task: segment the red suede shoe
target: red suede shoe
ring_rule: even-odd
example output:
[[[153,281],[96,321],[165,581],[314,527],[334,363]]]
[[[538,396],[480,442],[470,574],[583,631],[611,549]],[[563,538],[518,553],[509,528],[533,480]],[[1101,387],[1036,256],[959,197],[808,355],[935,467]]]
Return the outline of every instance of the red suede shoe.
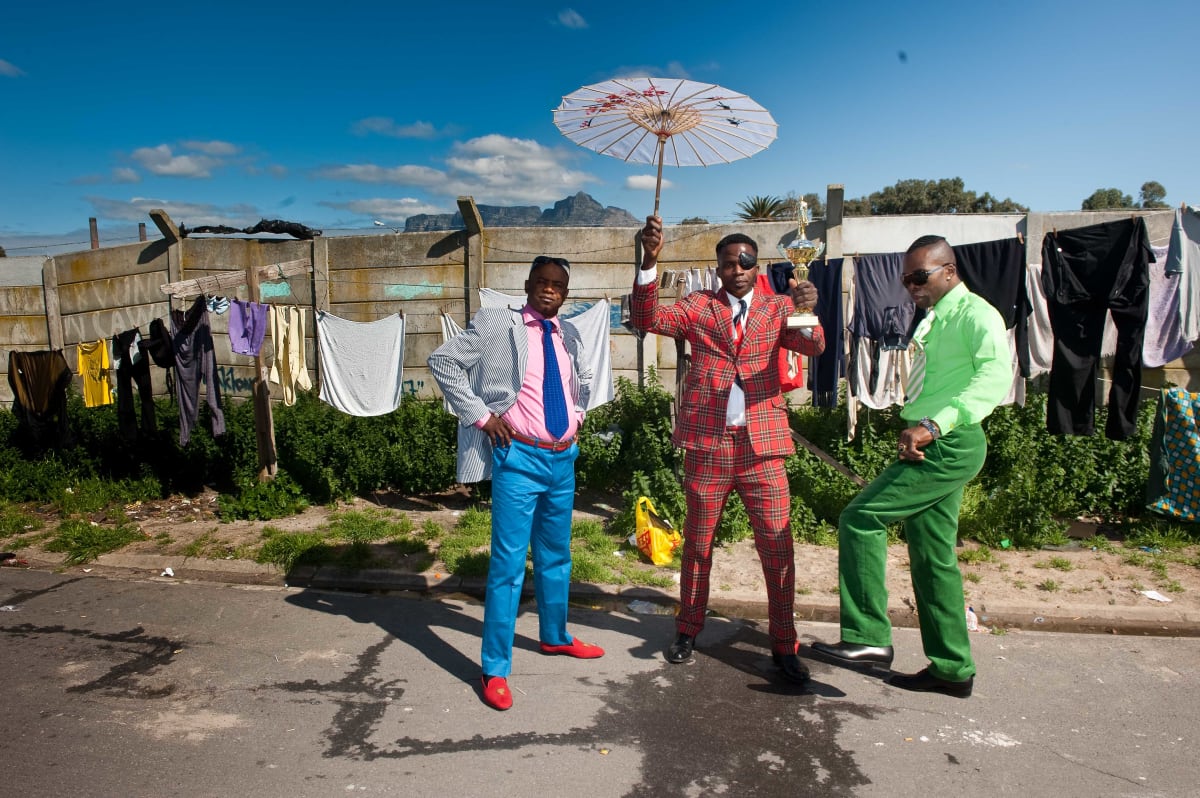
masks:
[[[540,647],[543,653],[552,655],[561,654],[582,659],[589,659],[598,658],[604,656],[604,651],[601,647],[583,642],[574,637],[569,645],[551,645],[541,642]]]
[[[509,710],[513,704],[512,695],[505,677],[490,677],[485,674],[482,678],[482,695],[485,703],[497,710]]]

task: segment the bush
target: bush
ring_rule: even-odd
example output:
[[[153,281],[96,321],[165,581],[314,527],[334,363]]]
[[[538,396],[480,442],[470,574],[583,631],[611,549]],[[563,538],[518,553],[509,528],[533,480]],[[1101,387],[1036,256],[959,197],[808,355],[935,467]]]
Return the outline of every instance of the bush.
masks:
[[[239,483],[237,492],[233,494],[222,493],[218,498],[218,515],[223,521],[242,520],[270,520],[296,514],[307,508],[308,504],[299,485],[284,472],[280,470],[273,480],[261,482],[254,478],[244,478]]]
[[[674,471],[683,463],[680,453],[676,451],[670,441],[672,429],[671,412],[672,396],[662,389],[655,369],[649,368],[643,388],[639,388],[628,379],[617,378],[615,400],[589,413],[585,420],[579,442],[580,454],[576,464],[578,484],[602,490],[621,490],[627,487],[634,473],[652,474],[662,469]]]

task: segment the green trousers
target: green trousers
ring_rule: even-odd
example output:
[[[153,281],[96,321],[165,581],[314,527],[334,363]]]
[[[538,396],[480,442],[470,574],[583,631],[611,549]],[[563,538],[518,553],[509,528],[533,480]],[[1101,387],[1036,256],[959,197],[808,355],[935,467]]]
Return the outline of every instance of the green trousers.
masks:
[[[890,465],[845,508],[839,519],[839,578],[841,599],[840,620],[843,642],[874,646],[891,646],[892,631],[887,612],[886,561],[888,524],[904,521],[924,652],[931,662],[929,669],[934,676],[951,681],[964,681],[975,674],[966,622],[962,582],[956,555],[958,521],[964,486],[980,472],[986,456],[986,437],[978,424],[959,427],[924,448],[924,462],[898,461]]]

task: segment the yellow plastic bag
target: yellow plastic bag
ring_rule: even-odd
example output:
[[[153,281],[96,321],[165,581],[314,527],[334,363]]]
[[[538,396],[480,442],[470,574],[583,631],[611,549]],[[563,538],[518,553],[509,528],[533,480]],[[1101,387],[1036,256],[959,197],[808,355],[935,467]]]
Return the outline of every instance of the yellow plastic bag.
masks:
[[[635,508],[636,540],[639,551],[655,565],[665,565],[671,561],[675,550],[683,540],[668,520],[659,517],[649,497],[642,496],[638,498]]]

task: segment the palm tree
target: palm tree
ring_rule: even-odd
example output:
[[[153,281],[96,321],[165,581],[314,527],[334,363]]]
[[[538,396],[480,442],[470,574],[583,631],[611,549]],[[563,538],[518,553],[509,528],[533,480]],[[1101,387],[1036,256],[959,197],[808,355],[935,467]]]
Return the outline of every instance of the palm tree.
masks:
[[[786,217],[789,209],[788,204],[784,199],[774,196],[766,195],[762,196],[751,196],[745,201],[737,203],[739,210],[737,218],[751,222],[780,220]]]

